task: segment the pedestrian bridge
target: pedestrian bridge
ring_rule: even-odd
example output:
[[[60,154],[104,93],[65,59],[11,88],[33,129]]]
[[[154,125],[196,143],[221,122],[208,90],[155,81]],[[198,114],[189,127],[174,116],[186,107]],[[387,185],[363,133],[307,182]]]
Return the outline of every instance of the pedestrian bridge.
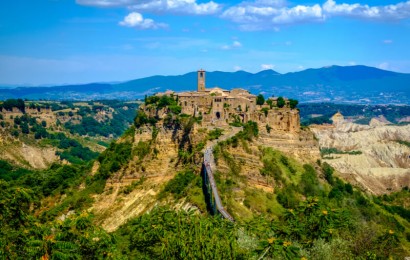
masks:
[[[223,218],[227,219],[234,222],[233,218],[225,209],[222,204],[218,191],[211,166],[214,163],[212,151],[212,148],[206,148],[204,155],[204,160],[202,165],[201,174],[203,178],[204,186],[205,197],[210,208],[211,214],[221,214]]]

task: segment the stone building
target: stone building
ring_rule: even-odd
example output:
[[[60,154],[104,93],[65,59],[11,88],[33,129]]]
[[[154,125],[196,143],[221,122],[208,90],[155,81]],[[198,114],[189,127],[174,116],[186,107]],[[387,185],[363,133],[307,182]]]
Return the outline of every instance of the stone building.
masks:
[[[299,111],[296,109],[290,109],[288,100],[285,100],[286,105],[282,108],[277,108],[277,98],[271,98],[271,105],[265,104],[261,106],[256,104],[256,96],[252,94],[248,91],[243,89],[239,89],[225,90],[218,87],[210,88],[206,88],[206,72],[202,69],[198,71],[197,91],[192,91],[176,93],[171,91],[156,94],[158,95],[173,95],[182,109],[181,113],[198,117],[202,117],[203,124],[209,124],[217,126],[227,125],[232,122],[238,121],[244,123],[251,120],[261,124],[265,124],[275,130],[294,131],[299,131],[300,127],[300,122]]]

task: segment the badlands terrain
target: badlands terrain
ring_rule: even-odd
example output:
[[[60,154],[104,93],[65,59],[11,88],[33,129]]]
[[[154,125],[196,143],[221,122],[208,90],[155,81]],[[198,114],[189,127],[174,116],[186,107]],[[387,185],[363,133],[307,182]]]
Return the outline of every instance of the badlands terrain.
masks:
[[[330,126],[313,126],[311,128],[318,140],[323,156],[323,160],[339,171],[343,178],[351,183],[360,187],[364,190],[374,194],[382,194],[400,190],[404,187],[410,186],[410,147],[408,146],[410,139],[410,125],[399,126],[395,125],[387,125],[373,118],[369,125],[362,125],[346,122],[341,123]],[[323,151],[330,151],[327,153]]]

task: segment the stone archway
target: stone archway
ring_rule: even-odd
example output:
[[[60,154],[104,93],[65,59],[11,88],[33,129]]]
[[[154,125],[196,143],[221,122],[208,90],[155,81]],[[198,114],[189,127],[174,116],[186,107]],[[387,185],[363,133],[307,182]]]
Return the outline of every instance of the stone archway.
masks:
[[[219,119],[220,119],[221,115],[221,113],[219,111],[215,113],[216,118]]]

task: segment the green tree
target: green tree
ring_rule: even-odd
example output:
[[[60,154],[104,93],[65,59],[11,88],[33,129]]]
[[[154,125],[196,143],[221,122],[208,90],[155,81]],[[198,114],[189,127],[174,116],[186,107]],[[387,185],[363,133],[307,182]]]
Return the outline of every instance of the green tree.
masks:
[[[334,185],[334,180],[333,175],[334,171],[333,167],[328,164],[329,163],[324,162],[322,165],[322,169],[324,173],[325,178],[328,182],[329,184]]]
[[[21,129],[23,134],[29,134],[29,128],[27,123],[26,122],[21,125]]]
[[[265,103],[265,99],[263,95],[261,94],[260,93],[257,97],[256,102],[256,104],[261,106]]]
[[[273,106],[273,100],[272,99],[268,99],[266,102],[270,107],[272,110]]]
[[[279,108],[283,108],[285,105],[285,101],[283,97],[278,97],[277,101],[277,105]]]
[[[289,99],[289,104],[291,109],[292,109],[296,108],[298,104],[298,100],[293,99]]]
[[[148,117],[145,113],[144,111],[139,111],[137,114],[137,115],[134,120],[134,124],[136,128],[140,128],[143,125],[149,123],[149,121]]]
[[[14,130],[11,132],[12,136],[17,137],[19,136],[19,131],[15,129],[16,130]]]

